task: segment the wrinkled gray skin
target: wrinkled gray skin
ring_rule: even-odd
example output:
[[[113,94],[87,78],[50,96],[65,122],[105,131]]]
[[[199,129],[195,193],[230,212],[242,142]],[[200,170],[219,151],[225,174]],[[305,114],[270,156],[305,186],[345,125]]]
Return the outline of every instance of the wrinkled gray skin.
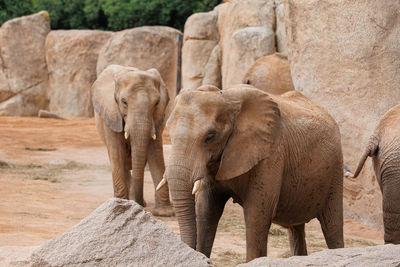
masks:
[[[383,205],[384,239],[385,243],[400,244],[400,104],[391,109],[382,117],[368,143],[353,178],[358,176],[362,169],[365,162],[368,157],[372,157],[375,174],[382,193]]]
[[[268,232],[272,221],[289,229],[291,250],[294,255],[307,255],[304,229],[305,223],[314,218],[319,218],[328,248],[343,248],[343,213],[342,209],[343,183],[341,140],[338,126],[328,113],[298,92],[289,92],[281,96],[269,95],[251,86],[241,85],[220,91],[217,87],[207,85],[191,91],[183,91],[176,99],[167,126],[172,142],[172,153],[168,161],[164,176],[168,184],[178,220],[182,241],[210,257],[219,219],[227,199],[232,198],[243,207],[246,227],[247,261],[266,255]],[[192,189],[199,179],[202,185],[194,198]]]
[[[167,90],[159,72],[155,69],[144,71],[134,68],[115,65],[110,65],[101,73],[92,87],[92,98],[95,111],[96,126],[101,137],[106,144],[111,165],[114,191],[114,197],[134,200],[144,207],[143,190],[144,169],[147,161],[155,186],[160,182],[165,169],[162,146],[162,133],[164,125],[164,113],[169,100]],[[164,188],[155,194],[156,206],[152,214],[164,216],[173,216],[173,210],[169,200],[168,188]]]

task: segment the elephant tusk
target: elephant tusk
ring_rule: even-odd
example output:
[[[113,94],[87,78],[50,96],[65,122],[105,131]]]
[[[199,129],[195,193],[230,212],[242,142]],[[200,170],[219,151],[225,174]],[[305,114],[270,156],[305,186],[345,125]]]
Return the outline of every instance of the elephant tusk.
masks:
[[[158,185],[157,184],[156,191],[158,191],[166,184],[166,180],[167,179],[163,178],[162,179]]]
[[[133,173],[133,170],[130,170],[130,174],[132,177]]]
[[[129,138],[129,134],[130,133],[126,132],[124,134],[125,139],[127,140]]]
[[[193,195],[197,193],[200,188],[201,184],[201,180],[197,180],[194,184],[194,186],[192,192]]]
[[[156,140],[156,134],[153,134],[152,137],[153,140]]]

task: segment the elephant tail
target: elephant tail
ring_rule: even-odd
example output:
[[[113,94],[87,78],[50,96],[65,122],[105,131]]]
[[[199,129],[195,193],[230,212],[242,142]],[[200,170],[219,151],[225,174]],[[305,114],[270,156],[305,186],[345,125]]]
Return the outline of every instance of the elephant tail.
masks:
[[[377,154],[379,145],[379,139],[376,135],[372,135],[364,152],[360,160],[357,168],[352,178],[357,178],[363,167],[365,162],[368,157],[371,157]]]

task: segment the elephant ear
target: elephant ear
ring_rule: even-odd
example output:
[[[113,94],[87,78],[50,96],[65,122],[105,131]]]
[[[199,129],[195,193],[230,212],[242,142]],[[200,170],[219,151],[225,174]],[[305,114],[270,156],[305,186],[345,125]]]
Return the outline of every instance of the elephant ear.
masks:
[[[169,99],[168,90],[158,70],[154,68],[148,70],[147,71],[155,77],[155,87],[159,90],[160,96],[160,98],[154,112],[154,118],[155,128],[156,132],[162,132],[163,129],[165,125],[165,121],[167,120],[166,116],[167,106],[169,102]]]
[[[281,124],[280,111],[276,102],[267,94],[251,86],[242,85],[222,91],[228,101],[239,101],[239,106],[234,123],[234,127],[223,152],[219,168],[216,177],[217,180],[227,180],[241,175],[247,172],[262,160],[269,157],[275,150],[280,137],[281,129]]]
[[[122,132],[123,128],[123,122],[122,117],[120,113],[119,108],[115,99],[115,95],[116,85],[114,77],[118,71],[121,71],[122,67],[114,65],[110,65],[104,70],[101,73],[97,79],[92,86],[91,90],[92,94],[92,102],[95,110],[112,130],[116,132]]]

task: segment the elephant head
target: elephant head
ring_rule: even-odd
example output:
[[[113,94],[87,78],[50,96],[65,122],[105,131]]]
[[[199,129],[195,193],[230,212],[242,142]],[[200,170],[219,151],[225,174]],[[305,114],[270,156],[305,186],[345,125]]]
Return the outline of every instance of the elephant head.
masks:
[[[101,73],[92,87],[92,101],[95,110],[110,128],[115,132],[120,133],[124,132],[125,139],[130,143],[132,160],[132,178],[134,182],[141,179],[143,182],[143,175],[146,159],[148,146],[151,139],[160,138],[163,129],[164,112],[169,100],[166,87],[159,73],[156,69],[151,69],[144,71],[131,67],[127,67],[116,65],[110,65]],[[129,194],[133,194],[134,183],[130,183]]]
[[[172,142],[172,153],[168,162],[164,177],[169,186],[180,228],[181,237],[184,242],[195,249],[196,244],[196,220],[194,194],[199,190],[200,184],[205,185],[234,178],[249,171],[262,160],[273,154],[276,149],[281,128],[280,111],[275,101],[267,94],[251,86],[241,85],[225,90],[220,90],[215,86],[206,85],[194,90],[183,91],[177,98],[170,117],[167,122],[167,126]]]

